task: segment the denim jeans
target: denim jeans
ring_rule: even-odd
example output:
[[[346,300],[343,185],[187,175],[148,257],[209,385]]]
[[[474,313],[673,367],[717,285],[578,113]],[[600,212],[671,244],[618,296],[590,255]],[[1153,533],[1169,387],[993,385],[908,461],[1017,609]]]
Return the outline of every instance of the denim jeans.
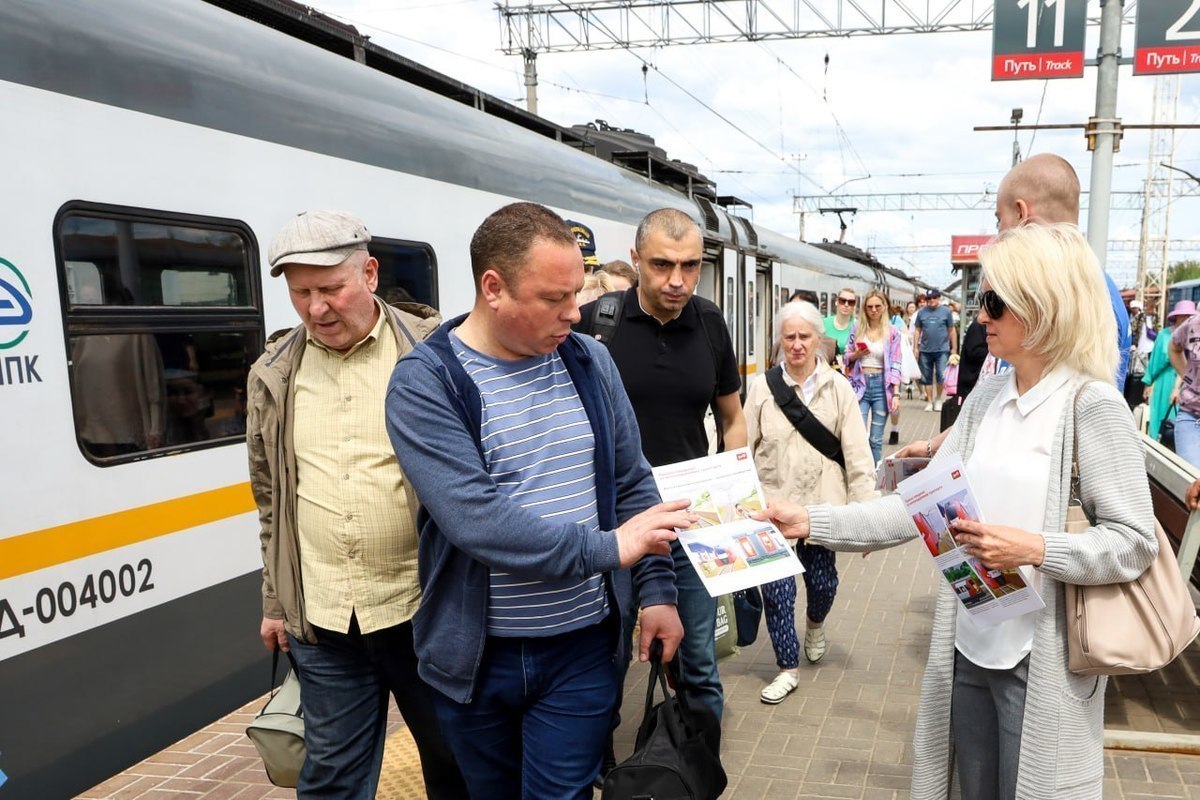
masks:
[[[956,651],[951,704],[956,766],[963,797],[979,800],[1013,800],[1015,795],[1029,664],[1028,655],[1012,669],[987,669],[977,665]]]
[[[1175,450],[1178,455],[1193,466],[1200,467],[1200,421],[1196,416],[1180,407],[1175,420]]]
[[[715,638],[716,600],[707,591],[679,542],[673,541],[671,547],[676,579],[678,613],[684,629],[684,637],[673,663],[676,667],[680,687],[688,692],[688,696],[706,704],[713,712],[718,720],[722,718],[724,698],[717,662]]]
[[[411,622],[362,635],[354,618],[347,634],[316,628],[317,644],[305,644],[288,635],[291,652],[297,664],[305,723],[306,759],[299,778],[297,798],[333,797],[366,800],[374,799],[382,762],[389,691],[395,698],[399,709],[418,747],[428,797],[452,800],[466,797],[466,786],[440,730],[431,696],[438,694],[418,677]]]
[[[865,389],[859,404],[865,426],[869,424],[869,442],[875,464],[881,460],[884,430],[888,414],[884,375],[880,373],[864,373]]]
[[[949,351],[933,352],[920,351],[919,356],[919,365],[921,373],[921,383],[927,386],[931,386],[942,383],[949,358]]]
[[[465,776],[471,800],[505,800],[551,798],[592,800],[592,781],[599,772],[603,748],[611,726],[613,712],[620,689],[613,647],[617,620],[611,619],[580,630],[544,638],[488,637],[470,703],[460,704],[435,691],[434,700],[443,730]]]

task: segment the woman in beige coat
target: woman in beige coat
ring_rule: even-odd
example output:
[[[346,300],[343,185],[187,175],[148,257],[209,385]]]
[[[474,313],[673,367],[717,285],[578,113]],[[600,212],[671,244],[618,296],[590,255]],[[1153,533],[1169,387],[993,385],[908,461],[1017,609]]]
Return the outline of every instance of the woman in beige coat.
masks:
[[[776,338],[783,381],[790,390],[796,392],[815,418],[840,442],[845,468],[819,452],[795,428],[777,404],[765,376],[759,376],[749,387],[745,407],[748,439],[766,496],[782,496],[806,502],[842,504],[876,497],[872,454],[855,393],[845,378],[830,368],[817,354],[824,323],[817,308],[810,303],[799,301],[785,304],[776,315]],[[776,704],[786,698],[798,685],[799,643],[795,627],[796,581],[791,577],[763,585],[764,610],[780,673],[761,693],[763,703]],[[838,582],[835,553],[819,545],[804,545],[798,554],[803,564],[807,599],[805,657],[811,663],[817,663],[827,651],[823,624],[836,595]]]

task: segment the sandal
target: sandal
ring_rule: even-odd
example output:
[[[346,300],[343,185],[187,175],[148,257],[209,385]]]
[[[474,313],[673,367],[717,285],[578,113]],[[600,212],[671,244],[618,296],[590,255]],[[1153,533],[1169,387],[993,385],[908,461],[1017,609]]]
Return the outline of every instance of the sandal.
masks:
[[[804,641],[804,650],[806,658],[810,663],[818,663],[824,656],[827,649],[827,645],[823,628],[807,628]]]
[[[766,704],[777,704],[781,702],[792,692],[797,688],[799,681],[798,674],[785,671],[781,671],[771,683],[763,689],[760,695],[761,701]]]

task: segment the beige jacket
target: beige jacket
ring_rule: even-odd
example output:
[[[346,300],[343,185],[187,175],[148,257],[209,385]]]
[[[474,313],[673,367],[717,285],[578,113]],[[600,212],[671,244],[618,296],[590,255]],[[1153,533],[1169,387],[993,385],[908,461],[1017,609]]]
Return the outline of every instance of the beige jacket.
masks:
[[[296,526],[296,460],[293,445],[293,375],[303,356],[307,340],[305,328],[301,325],[271,339],[263,353],[251,368],[247,384],[247,442],[251,486],[260,518],[260,538],[263,561],[263,615],[267,618],[284,620],[287,631],[300,640],[312,643],[316,640],[304,612],[298,532]],[[398,357],[403,357],[414,348],[402,325],[417,343],[434,331],[442,321],[437,311],[421,304],[405,303],[388,306],[381,304],[388,314],[388,323],[397,341]],[[409,508],[417,508],[416,498],[409,492]]]
[[[764,375],[757,376],[749,388],[744,408],[748,439],[763,488],[768,498],[781,497],[802,504],[826,503],[837,505],[876,498],[874,466],[867,433],[853,389],[845,378],[818,359],[816,389],[808,407],[821,423],[840,439],[846,466],[845,472],[837,464],[823,456],[804,439],[776,404]],[[783,373],[785,382],[799,394],[799,387],[785,369]]]

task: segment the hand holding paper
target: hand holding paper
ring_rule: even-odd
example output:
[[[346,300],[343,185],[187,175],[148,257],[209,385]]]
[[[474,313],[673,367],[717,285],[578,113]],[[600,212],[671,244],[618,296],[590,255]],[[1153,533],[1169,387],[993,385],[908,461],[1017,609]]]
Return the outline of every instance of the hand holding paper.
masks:
[[[631,567],[646,554],[669,555],[671,542],[677,538],[675,528],[688,528],[695,520],[695,515],[685,512],[691,502],[686,499],[663,502],[653,506],[628,520],[616,530],[620,562],[623,568]]]
[[[956,519],[951,524],[956,542],[969,555],[979,559],[986,567],[1002,570],[1025,566],[1040,566],[1044,558],[1045,542],[1044,537],[1013,527],[994,525],[963,519]]]
[[[807,509],[802,505],[781,499],[771,499],[767,508],[751,515],[753,519],[760,521],[768,521],[774,524],[787,539],[803,539],[809,535],[808,514]]]

